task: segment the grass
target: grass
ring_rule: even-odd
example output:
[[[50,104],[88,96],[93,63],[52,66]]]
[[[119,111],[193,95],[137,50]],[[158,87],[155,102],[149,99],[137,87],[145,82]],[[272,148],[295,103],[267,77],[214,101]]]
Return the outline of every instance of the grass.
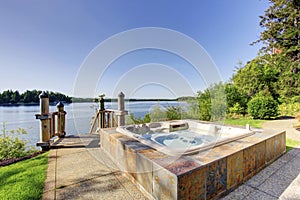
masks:
[[[31,199],[33,200],[38,199],[42,199],[43,190],[44,184],[46,177],[46,172],[48,164],[48,152],[30,159],[13,164],[8,166],[0,167],[0,199]]]
[[[238,119],[232,119],[228,118],[223,121],[224,124],[233,125],[237,125],[246,126],[244,125],[248,124],[252,127],[258,128],[262,128],[262,124],[268,120],[257,120],[244,118]],[[288,138],[286,138],[286,152],[287,152],[296,147],[300,145],[300,141],[295,140]]]
[[[248,124],[252,127],[258,128],[262,128],[262,124],[268,120],[256,120],[247,118],[233,119],[228,118],[223,121],[224,124],[233,125],[247,126],[245,125]]]
[[[288,138],[286,138],[286,152],[287,152],[296,147],[300,145],[300,141],[295,140]]]

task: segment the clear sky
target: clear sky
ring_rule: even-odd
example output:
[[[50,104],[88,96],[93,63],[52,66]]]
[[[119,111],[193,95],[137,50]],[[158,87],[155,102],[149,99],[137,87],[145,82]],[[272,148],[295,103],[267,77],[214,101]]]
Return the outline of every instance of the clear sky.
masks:
[[[27,89],[33,89],[57,91],[73,96],[77,78],[80,73],[80,69],[92,50],[109,38],[116,34],[132,29],[146,27],[159,27],[173,30],[186,35],[200,44],[214,62],[223,81],[229,80],[239,60],[245,63],[255,57],[260,45],[250,46],[251,42],[257,40],[262,30],[259,26],[259,18],[269,6],[267,0],[193,0],[189,1],[159,0],[121,0],[117,1],[107,0],[66,0],[0,0],[0,91],[8,89],[18,90],[22,92]],[[170,82],[175,83],[183,78],[194,92],[206,88],[205,81],[193,69],[187,61],[172,53],[156,49],[145,49],[133,51],[121,56],[109,65],[106,70],[97,81],[97,85],[85,85],[92,88],[96,97],[98,93],[104,93],[108,96],[113,97],[121,90],[131,87],[129,81],[133,79],[140,79],[132,90],[123,93],[128,97],[165,98],[186,95],[180,82],[176,88],[158,80],[149,78],[159,74],[163,77],[168,77]],[[76,93],[77,96],[87,96],[83,93]],[[145,83],[141,81],[148,79]]]

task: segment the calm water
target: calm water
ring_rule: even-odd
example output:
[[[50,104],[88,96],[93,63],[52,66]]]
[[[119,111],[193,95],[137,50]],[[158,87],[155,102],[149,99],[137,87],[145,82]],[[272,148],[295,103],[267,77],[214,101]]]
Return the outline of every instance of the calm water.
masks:
[[[2,125],[4,121],[6,124],[6,129],[9,130],[15,129],[19,127],[24,128],[29,134],[19,136],[28,140],[30,145],[35,146],[36,142],[39,141],[39,122],[41,121],[35,119],[35,114],[39,114],[39,106],[27,106],[5,107],[0,106],[0,130],[2,135]],[[89,132],[91,119],[95,114],[98,104],[94,103],[72,103],[74,104],[65,105],[65,111],[67,112],[66,129],[67,135],[73,135],[87,133]],[[125,106],[129,113],[133,113],[136,117],[142,117],[146,114],[153,109],[154,106],[158,104],[158,102],[126,102]],[[173,105],[178,105],[180,102],[159,102],[160,107],[165,107]],[[105,106],[106,109],[117,109],[117,101],[112,103],[106,103]],[[50,106],[50,113],[56,110],[56,106]]]

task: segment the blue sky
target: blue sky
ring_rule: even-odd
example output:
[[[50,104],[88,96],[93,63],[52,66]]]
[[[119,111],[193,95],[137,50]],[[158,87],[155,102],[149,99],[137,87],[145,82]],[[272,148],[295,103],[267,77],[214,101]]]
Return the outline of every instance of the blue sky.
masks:
[[[245,1],[237,0],[201,1],[203,0],[186,1],[130,0],[126,1],[76,0],[69,1],[51,0],[28,0],[24,1],[18,0],[0,0],[0,91],[8,89],[18,90],[22,92],[27,89],[35,89],[57,91],[73,96],[77,78],[81,68],[92,50],[104,41],[116,34],[132,29],[146,27],[159,27],[173,30],[186,35],[199,43],[212,59],[219,71],[222,81],[229,80],[238,61],[245,63],[255,57],[260,47],[259,45],[252,46],[248,45],[258,38],[262,30],[259,26],[259,15],[263,15],[268,6],[268,0],[251,0]],[[86,85],[93,88],[93,94],[87,94],[96,96],[100,93],[104,93],[108,96],[114,97],[119,90],[126,90],[127,84],[125,75],[132,71],[131,76],[142,80],[148,78],[149,74],[144,74],[135,70],[138,66],[149,67],[148,63],[153,63],[157,66],[162,65],[173,72],[179,74],[186,80],[194,93],[199,90],[203,90],[206,86],[202,76],[197,75],[188,62],[178,56],[171,53],[155,49],[146,49],[133,51],[115,60],[108,66],[106,71],[97,81],[97,85]],[[172,89],[156,80],[137,86],[125,96],[140,98],[144,97],[149,98],[153,97],[170,98],[185,95],[180,88],[182,84],[178,84],[178,88]],[[169,81],[177,82],[175,73]],[[76,93],[76,96],[87,96],[83,93]],[[159,74],[160,70],[152,72]],[[154,65],[153,69],[157,69]]]

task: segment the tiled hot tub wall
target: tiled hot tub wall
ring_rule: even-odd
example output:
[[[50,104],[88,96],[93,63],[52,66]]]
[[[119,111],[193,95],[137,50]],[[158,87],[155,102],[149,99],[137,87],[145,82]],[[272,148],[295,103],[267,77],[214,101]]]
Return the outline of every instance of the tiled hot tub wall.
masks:
[[[251,136],[220,146],[214,148],[208,152],[204,152],[192,155],[177,157],[168,156],[117,132],[115,129],[103,129],[100,135],[101,146],[111,157],[118,166],[148,197],[156,199],[206,199],[217,198],[231,191],[269,164],[285,152],[285,132],[277,133],[257,133]]]

